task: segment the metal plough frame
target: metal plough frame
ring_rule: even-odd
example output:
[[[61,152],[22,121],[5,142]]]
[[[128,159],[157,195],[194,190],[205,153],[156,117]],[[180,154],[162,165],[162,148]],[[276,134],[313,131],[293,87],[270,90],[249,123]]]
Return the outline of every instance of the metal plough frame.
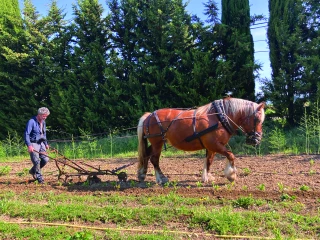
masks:
[[[79,177],[84,176],[88,176],[88,179],[99,180],[98,177],[100,175],[116,175],[120,181],[126,182],[127,180],[127,176],[126,172],[120,171],[121,170],[134,164],[134,162],[130,163],[114,169],[112,170],[104,170],[100,169],[100,165],[98,168],[90,165],[81,161],[76,163],[76,162],[69,159],[63,155],[56,149],[51,147],[51,151],[55,153],[55,154],[59,156],[58,158],[54,158],[50,156],[45,153],[38,152],[39,154],[43,154],[50,158],[54,160],[57,168],[59,169],[58,179],[61,179],[63,175],[64,176],[65,176],[64,182],[66,183],[68,178],[70,177],[77,176]],[[73,173],[69,173],[65,171],[66,166],[67,166],[77,171],[78,172]],[[90,170],[90,169],[94,169],[95,171]],[[90,168],[89,170],[87,169]]]

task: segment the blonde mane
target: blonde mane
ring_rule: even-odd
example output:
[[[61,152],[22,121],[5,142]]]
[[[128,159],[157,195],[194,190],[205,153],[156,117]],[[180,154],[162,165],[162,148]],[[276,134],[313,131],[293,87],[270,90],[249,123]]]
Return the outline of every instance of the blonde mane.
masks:
[[[235,98],[226,98],[228,99],[224,99],[224,105],[225,111],[228,116],[233,116],[237,113],[241,112],[244,116],[248,116],[252,115],[255,111],[257,109],[258,105],[257,103],[246,100]]]
[[[258,104],[254,102],[242,99],[236,98],[226,98],[224,99],[223,100],[225,113],[230,117],[233,117],[240,112],[242,116],[249,116],[253,114],[256,110],[259,104]],[[196,115],[199,116],[206,114],[207,114],[213,109],[211,103],[209,103],[203,106],[199,107],[198,107]],[[264,122],[264,112],[260,120]]]

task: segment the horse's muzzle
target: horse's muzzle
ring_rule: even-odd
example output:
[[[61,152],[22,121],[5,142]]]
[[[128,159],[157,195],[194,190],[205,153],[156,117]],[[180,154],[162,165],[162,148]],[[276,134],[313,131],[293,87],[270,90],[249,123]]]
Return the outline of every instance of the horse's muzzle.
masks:
[[[251,133],[247,134],[246,140],[246,144],[255,146],[260,144],[262,139],[262,133],[256,132],[249,132]]]

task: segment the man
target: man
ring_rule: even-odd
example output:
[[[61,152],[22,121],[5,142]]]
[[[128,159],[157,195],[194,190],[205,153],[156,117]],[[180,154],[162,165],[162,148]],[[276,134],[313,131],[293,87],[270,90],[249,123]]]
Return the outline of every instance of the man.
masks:
[[[33,177],[36,180],[41,184],[44,184],[44,180],[41,172],[41,168],[45,166],[49,160],[48,156],[46,154],[46,149],[50,149],[46,137],[46,125],[45,121],[47,117],[48,117],[50,113],[49,109],[45,107],[40,107],[38,111],[37,115],[31,118],[27,123],[24,135],[24,140],[26,145],[28,149],[33,166],[29,171],[29,172]]]

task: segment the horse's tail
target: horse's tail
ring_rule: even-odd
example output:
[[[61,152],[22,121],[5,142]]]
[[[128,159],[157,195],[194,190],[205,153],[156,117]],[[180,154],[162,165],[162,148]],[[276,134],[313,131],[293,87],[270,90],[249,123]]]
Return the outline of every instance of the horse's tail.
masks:
[[[146,138],[144,138],[144,122],[146,119],[146,118],[151,114],[147,112],[140,118],[137,129],[138,141],[138,162],[139,160],[138,166],[138,170],[142,169],[144,166],[144,162],[147,161],[148,161],[147,154],[148,143]]]

